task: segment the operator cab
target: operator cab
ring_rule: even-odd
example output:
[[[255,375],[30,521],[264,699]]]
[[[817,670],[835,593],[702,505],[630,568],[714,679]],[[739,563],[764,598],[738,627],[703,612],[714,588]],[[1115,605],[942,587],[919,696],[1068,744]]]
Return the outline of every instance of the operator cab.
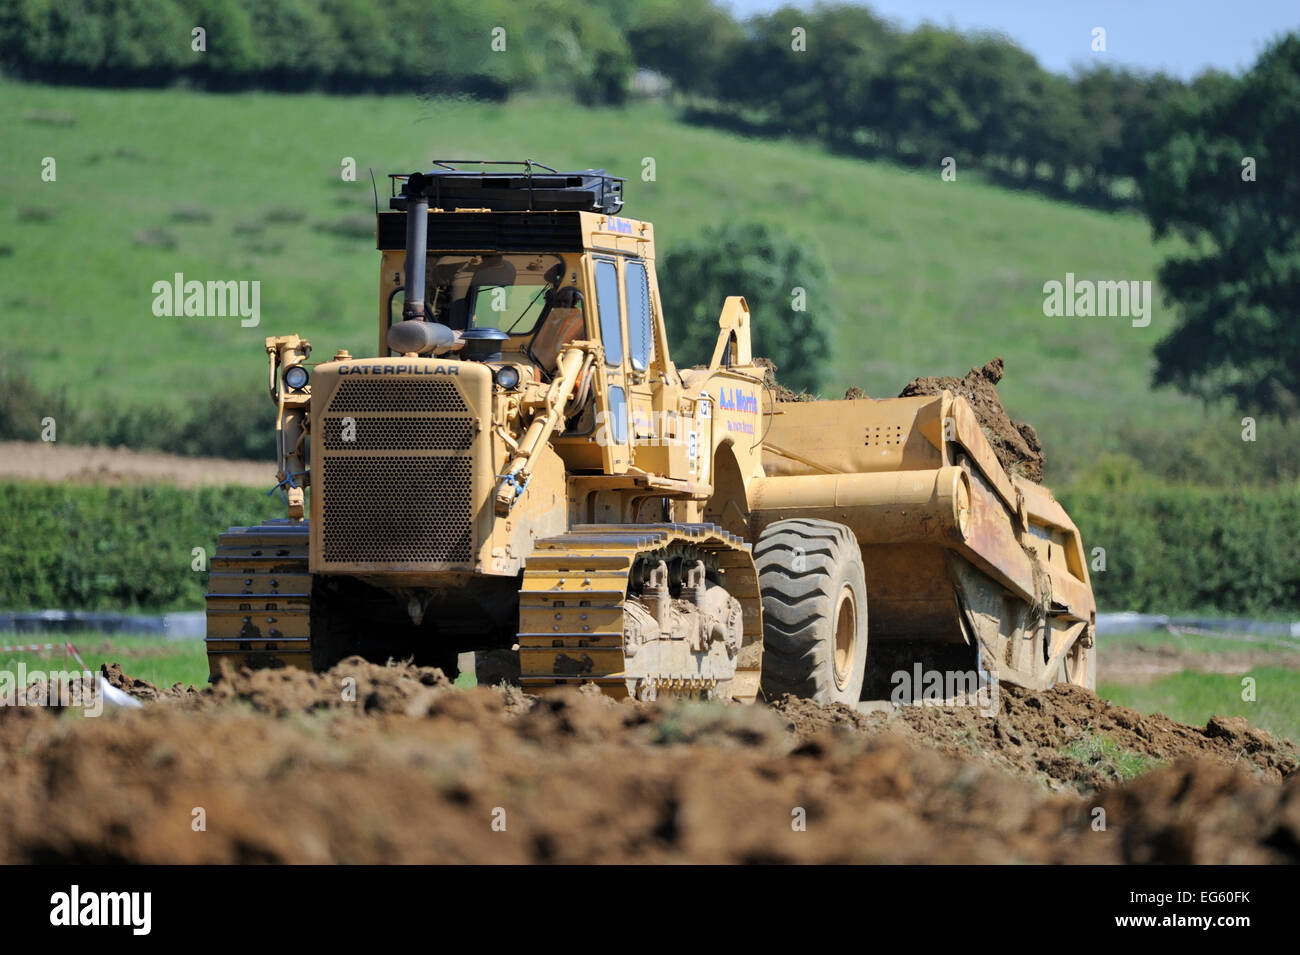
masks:
[[[381,250],[380,353],[387,356],[426,355],[489,364],[497,395],[560,379],[565,344],[580,339],[598,344],[585,361],[566,413],[567,426],[551,442],[570,470],[623,475],[630,467],[702,481],[705,471],[689,436],[708,426],[694,424],[699,395],[683,396],[683,381],[670,357],[655,275],[653,226],[621,215],[623,180],[598,169],[563,173],[527,160],[508,172],[460,170],[453,162],[436,162],[432,172],[391,176],[390,210],[377,213],[377,246]],[[484,163],[488,170],[508,164]]]
[[[379,215],[379,248],[404,253],[410,242],[427,250],[424,276],[411,276],[411,261],[396,269],[397,258],[384,256],[385,318],[382,353],[398,354],[386,330],[410,317],[441,326],[453,334],[440,333],[434,354],[494,363],[502,361],[530,365],[544,381],[554,376],[562,346],[573,339],[595,336],[587,324],[582,230],[577,227],[580,213],[616,214],[622,207],[622,180],[597,169],[565,174],[533,162],[480,164],[485,166],[522,165],[523,171],[494,172],[461,170],[451,161],[435,161],[433,172],[392,176],[391,213]],[[412,234],[411,209],[428,210],[425,234]],[[406,290],[413,287],[421,300],[414,309],[406,303]],[[399,243],[398,220],[406,225]]]
[[[427,321],[439,323],[458,333],[458,345],[452,346],[469,360],[480,360],[480,354],[515,353],[514,358],[535,364],[547,378],[553,375],[562,345],[585,335],[584,297],[576,284],[562,284],[566,276],[565,257],[555,254],[449,254],[430,256],[425,278],[429,296],[426,308]],[[399,320],[404,296],[399,288],[389,304],[389,325]],[[500,342],[493,350],[470,345],[470,355],[459,342]]]

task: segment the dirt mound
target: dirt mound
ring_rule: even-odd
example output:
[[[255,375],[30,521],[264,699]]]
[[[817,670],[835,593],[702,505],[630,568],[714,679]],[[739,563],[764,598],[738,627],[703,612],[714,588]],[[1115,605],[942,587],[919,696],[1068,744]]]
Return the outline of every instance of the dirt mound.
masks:
[[[329,671],[318,674],[295,668],[228,671],[206,694],[202,702],[210,707],[237,701],[247,703],[256,710],[276,716],[325,710],[358,710],[362,713],[403,713],[423,705],[439,692],[450,689],[452,685],[441,670],[404,663],[389,666],[377,665],[354,655],[342,661]]]
[[[1045,460],[1043,448],[1033,427],[1026,423],[1012,421],[1003,407],[996,389],[1004,373],[1002,358],[995,358],[980,369],[972,369],[964,378],[944,377],[924,377],[913,379],[900,393],[900,397],[935,395],[944,389],[962,396],[971,403],[983,430],[1004,469],[1009,473],[1021,475],[1035,482],[1041,482]]]
[[[768,358],[755,357],[753,363],[764,370],[763,380],[765,386],[770,390],[776,402],[804,402],[817,400],[816,396],[802,391],[797,392],[779,383],[775,376],[778,366]]]
[[[108,677],[151,704],[90,719],[35,709],[0,708],[0,862],[569,862],[1279,862],[1300,860],[1300,775],[1287,748],[1239,720],[1216,719],[1199,729],[1112,706],[1071,688],[1038,695],[1004,687],[996,717],[980,717],[975,709],[903,709],[892,716],[786,698],[770,706],[616,702],[593,692],[553,692],[534,697],[509,688],[455,689],[439,670],[403,665],[380,667],[352,657],[323,675],[290,670],[239,671],[210,688],[160,691],[109,666]],[[1174,762],[1118,786],[1075,745],[1101,736],[1123,749]]]
[[[1141,776],[1125,786],[1098,794],[1098,806],[1106,811],[1107,820],[1122,820],[1119,849],[1124,862],[1137,864],[1247,864],[1286,860],[1293,864],[1300,860],[1300,776],[1293,775],[1284,786],[1264,786],[1248,774],[1226,766],[1195,762],[1184,762]]]
[[[124,673],[120,663],[103,663],[100,669],[100,673],[108,684],[136,698],[146,702],[189,700],[197,698],[198,692],[193,686],[187,687],[178,682],[166,690],[160,689],[148,681],[134,678]]]
[[[999,688],[996,716],[986,716],[977,706],[897,707],[869,713],[839,704],[825,706],[787,695],[767,707],[677,708],[668,715],[662,707],[616,702],[588,686],[579,693],[597,706],[595,714],[612,708],[633,716],[608,715],[594,732],[610,732],[613,723],[652,727],[657,740],[679,743],[742,737],[747,743],[781,737],[793,742],[821,734],[868,735],[886,730],[958,758],[974,758],[1058,790],[1089,792],[1119,782],[1134,763],[1144,769],[1190,757],[1247,769],[1275,782],[1294,774],[1300,764],[1294,745],[1253,727],[1242,718],[1214,716],[1203,728],[1179,723],[1160,714],[1148,715],[1111,703],[1077,687],[1062,686],[1040,693],[1005,684]],[[397,714],[415,717],[444,715],[463,697],[440,670],[403,663],[380,665],[352,656],[325,673],[312,673],[295,668],[227,671],[219,682],[201,690],[177,684],[165,691],[124,674],[119,664],[105,664],[101,670],[109,683],[143,701],[173,704],[192,710],[213,710],[239,703],[273,717],[329,712],[366,716]],[[483,689],[507,718],[524,716],[544,724],[551,713],[568,720],[575,711],[504,685]],[[581,727],[556,724],[536,733],[524,723],[525,735],[540,739],[550,735],[583,736]]]
[[[124,674],[119,663],[101,665],[101,671],[108,683],[143,701],[177,703],[196,709],[214,708],[237,702],[248,704],[255,710],[281,717],[294,713],[308,713],[324,710],[359,710],[363,713],[403,713],[433,693],[453,686],[441,670],[404,663],[377,665],[355,655],[344,660],[327,672],[313,673],[297,668],[227,670],[220,681],[201,690],[176,684],[167,691]]]
[[[791,731],[801,737],[805,737],[828,730],[835,731],[864,732],[878,727],[880,721],[843,704],[821,705],[809,700],[787,695],[771,703],[771,708],[786,718]]]
[[[832,712],[834,730],[805,723],[802,735],[788,732],[789,714],[804,720],[806,708],[620,704],[578,693],[544,695],[529,707],[511,709],[507,694],[494,689],[456,690],[408,679],[418,687],[399,705],[335,707],[330,687],[327,707],[280,718],[257,706],[252,684],[237,696],[255,705],[195,708],[160,704],[94,719],[60,719],[46,712],[0,713],[0,862],[894,862],[1110,862],[1129,861],[1280,862],[1300,858],[1300,783],[1271,784],[1238,769],[1203,763],[1170,767],[1090,799],[1050,792],[1034,782],[908,741],[874,717],[860,724],[847,709]],[[1106,829],[1093,828],[1098,806],[1106,810]]]
[[[1184,759],[1196,759],[1245,770],[1275,782],[1294,775],[1299,767],[1295,747],[1249,725],[1243,718],[1215,717],[1202,728],[1178,723],[1160,714],[1143,715],[1127,707],[1114,705],[1078,687],[1062,686],[1038,694],[1013,686],[1000,686],[997,716],[985,717],[974,707],[903,707],[890,722],[890,729],[904,737],[936,747],[949,755],[978,759],[1020,775],[1040,779],[1051,788],[1090,792],[1116,783],[1134,767],[1144,769]]]

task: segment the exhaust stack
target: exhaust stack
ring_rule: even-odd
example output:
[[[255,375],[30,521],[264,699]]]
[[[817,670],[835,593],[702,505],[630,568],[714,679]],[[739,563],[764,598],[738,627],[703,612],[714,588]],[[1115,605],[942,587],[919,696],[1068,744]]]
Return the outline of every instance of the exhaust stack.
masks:
[[[405,188],[407,218],[406,223],[405,293],[402,317],[406,320],[424,321],[426,317],[425,290],[428,220],[428,197],[429,179],[425,174],[416,172],[408,178]]]

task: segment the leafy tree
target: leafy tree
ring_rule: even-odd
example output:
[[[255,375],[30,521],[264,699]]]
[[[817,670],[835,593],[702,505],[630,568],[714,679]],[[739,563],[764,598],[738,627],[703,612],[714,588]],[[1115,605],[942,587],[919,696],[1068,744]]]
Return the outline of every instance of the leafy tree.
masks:
[[[783,230],[758,222],[741,222],[704,230],[697,238],[678,245],[660,261],[657,273],[674,360],[682,367],[709,361],[718,335],[718,319],[726,296],[744,295],[753,316],[754,354],[771,359],[779,367],[778,378],[787,387],[815,392],[824,379],[829,351],[829,328],[836,323],[826,271],[819,258]]]
[[[953,81],[974,118],[973,128],[967,127],[958,141],[960,149],[973,158],[997,158],[1006,161],[1023,156],[1028,142],[1040,135],[1035,111],[1041,95],[1041,84],[1045,74],[1033,56],[998,34],[977,34],[968,38],[954,64]]]
[[[1036,91],[1034,117],[1039,134],[1025,139],[1025,157],[1034,164],[1045,162],[1051,167],[1052,181],[1058,191],[1064,190],[1068,169],[1081,166],[1080,156],[1087,154],[1079,147],[1088,140],[1089,130],[1082,113],[1077,89],[1063,76],[1045,72],[1033,83]],[[1034,171],[1031,165],[1031,178]]]
[[[838,3],[808,11],[785,6],[768,15],[755,17],[748,23],[746,40],[732,45],[719,87],[728,97],[747,106],[766,111],[772,122],[789,131],[814,133],[833,144],[848,145],[857,131],[879,118],[872,110],[877,102],[874,87],[884,74],[888,47],[894,35],[889,25],[865,8]],[[795,30],[802,30],[800,45],[795,49]]]
[[[393,23],[381,7],[366,0],[325,0],[321,9],[333,23],[341,46],[340,61],[336,76],[336,85],[349,91],[373,85],[382,85],[398,70],[400,47],[395,35],[402,25]]]
[[[728,53],[742,38],[741,28],[726,12],[707,0],[658,0],[637,6],[626,29],[627,42],[638,65],[658,72],[669,78],[679,90],[698,95],[717,95],[726,70],[719,70]]]
[[[330,20],[316,5],[306,0],[278,0],[273,4],[254,4],[249,10],[253,31],[264,46],[263,69],[278,85],[291,88],[315,85],[340,66],[341,44]]]
[[[189,44],[191,25],[180,6],[172,0],[118,0],[103,13],[105,44],[104,68],[112,74],[130,76],[173,73],[186,66],[191,52]],[[141,24],[149,24],[149,30],[141,30]]]
[[[1155,121],[1160,107],[1181,85],[1178,81],[1163,74],[1145,75],[1109,66],[1101,66],[1077,73],[1074,82],[1087,133],[1082,143],[1081,162],[1090,178],[1103,183],[1118,177],[1139,177],[1145,172],[1144,159],[1146,153],[1157,147]]]
[[[926,161],[945,154],[955,144],[959,144],[978,132],[978,118],[953,78],[954,64],[960,62],[965,52],[965,40],[960,34],[926,23],[906,35],[891,56],[890,68],[895,92],[893,130],[898,143],[908,152],[925,157]]]
[[[594,8],[576,7],[565,0],[535,0],[529,14],[535,21],[528,29],[528,35],[544,37],[546,54],[539,78],[533,85],[544,86],[545,81],[573,93],[583,102],[617,105],[625,99],[628,79],[633,69],[632,55],[622,32],[615,28],[604,13]]]
[[[1148,157],[1148,171],[1142,183],[1143,202],[1157,238],[1172,233],[1181,236],[1190,248],[1166,261],[1159,271],[1160,283],[1181,311],[1177,325],[1156,347],[1155,383],[1174,385],[1205,398],[1230,397],[1244,410],[1287,412],[1300,405],[1300,199],[1300,170],[1294,158],[1300,154],[1300,34],[1290,34],[1271,45],[1248,73],[1237,79],[1211,75],[1172,102],[1161,119],[1164,144]],[[1253,182],[1247,171],[1254,162]]]
[[[262,68],[265,57],[246,5],[237,0],[199,0],[193,11],[193,26],[202,27],[206,32],[206,51],[201,53],[191,51],[189,42],[184,47],[190,53],[196,73],[212,88],[237,88],[247,85],[255,73]]]

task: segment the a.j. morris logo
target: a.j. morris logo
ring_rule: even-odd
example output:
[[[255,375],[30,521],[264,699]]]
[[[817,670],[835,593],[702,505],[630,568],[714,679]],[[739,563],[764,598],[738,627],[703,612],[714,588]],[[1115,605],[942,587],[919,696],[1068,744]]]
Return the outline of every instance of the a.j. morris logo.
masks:
[[[759,403],[756,395],[752,393],[747,393],[738,387],[724,387],[720,388],[719,401],[719,408],[726,410],[754,413],[759,412]]]

